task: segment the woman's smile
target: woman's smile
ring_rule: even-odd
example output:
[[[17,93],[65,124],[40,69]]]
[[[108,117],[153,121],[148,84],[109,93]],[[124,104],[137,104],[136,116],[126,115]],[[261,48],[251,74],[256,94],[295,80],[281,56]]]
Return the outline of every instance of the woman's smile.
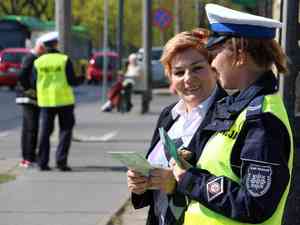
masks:
[[[194,94],[194,93],[199,91],[200,87],[201,86],[195,86],[191,87],[188,87],[184,88],[184,92],[190,94]]]

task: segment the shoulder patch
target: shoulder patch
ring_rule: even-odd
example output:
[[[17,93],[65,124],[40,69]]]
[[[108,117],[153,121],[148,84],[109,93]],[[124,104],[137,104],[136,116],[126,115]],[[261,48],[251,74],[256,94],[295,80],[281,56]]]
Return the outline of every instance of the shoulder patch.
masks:
[[[247,171],[246,184],[246,188],[250,195],[254,197],[259,197],[264,195],[270,188],[272,180],[272,170],[271,166],[263,166],[255,164],[250,164]]]
[[[206,186],[207,192],[208,203],[220,195],[224,192],[224,186],[223,188],[224,182],[224,178],[222,177],[218,177],[213,180],[209,181]]]

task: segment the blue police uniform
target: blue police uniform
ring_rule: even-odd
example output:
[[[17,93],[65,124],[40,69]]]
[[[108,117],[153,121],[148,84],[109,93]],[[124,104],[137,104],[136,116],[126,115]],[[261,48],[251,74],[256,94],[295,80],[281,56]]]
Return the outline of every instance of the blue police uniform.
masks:
[[[202,137],[212,136],[201,141],[206,142],[207,148],[199,149],[201,156],[196,168],[189,169],[178,183],[177,190],[187,196],[191,201],[186,214],[185,224],[281,224],[283,211],[289,188],[292,168],[293,152],[293,141],[291,131],[282,101],[278,95],[278,82],[272,71],[265,71],[255,82],[245,89],[231,96],[226,97],[218,102],[215,108],[211,123],[205,127]],[[281,28],[281,23],[278,21],[233,10],[214,4],[206,4],[206,11],[211,28],[214,33],[207,43],[208,48],[213,47],[233,37],[272,40],[276,32],[276,28]],[[213,157],[211,152],[216,149],[221,156]],[[268,103],[270,111],[264,111]]]
[[[177,189],[181,193],[183,193],[190,198],[227,217],[248,223],[259,223],[270,217],[274,212],[289,181],[290,175],[288,167],[289,151],[291,145],[288,132],[284,124],[272,114],[257,112],[247,116],[246,123],[239,135],[233,148],[231,158],[231,165],[235,175],[241,179],[241,183],[245,184],[247,177],[252,176],[252,171],[250,166],[255,163],[261,166],[266,166],[271,167],[272,175],[272,179],[269,184],[269,188],[265,189],[266,193],[259,197],[259,201],[249,194],[249,191],[238,183],[228,178],[224,177],[223,182],[223,193],[213,200],[213,202],[209,201],[208,194],[205,188],[208,182],[218,177],[204,170],[194,169],[189,169],[182,181],[178,183]],[[225,98],[219,101],[214,113],[213,122],[204,128],[208,135],[220,131],[225,131],[229,129],[238,116],[255,98],[276,92],[278,87],[275,75],[271,71],[262,75],[261,79],[244,91]]]

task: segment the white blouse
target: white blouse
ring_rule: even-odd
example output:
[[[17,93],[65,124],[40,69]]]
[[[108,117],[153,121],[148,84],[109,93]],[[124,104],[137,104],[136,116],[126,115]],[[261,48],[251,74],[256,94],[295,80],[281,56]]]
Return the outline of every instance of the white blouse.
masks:
[[[177,118],[179,115],[179,118],[177,119],[169,130],[168,133],[171,139],[181,139],[182,147],[188,147],[189,144],[201,123],[213,101],[215,97],[216,87],[212,94],[204,101],[200,103],[197,107],[193,108],[191,112],[187,112],[185,104],[183,100],[181,100],[175,105],[171,111],[173,119]],[[161,167],[166,168],[169,166],[168,161],[165,155],[163,146],[161,140],[159,141],[149,155],[148,160],[152,165]]]

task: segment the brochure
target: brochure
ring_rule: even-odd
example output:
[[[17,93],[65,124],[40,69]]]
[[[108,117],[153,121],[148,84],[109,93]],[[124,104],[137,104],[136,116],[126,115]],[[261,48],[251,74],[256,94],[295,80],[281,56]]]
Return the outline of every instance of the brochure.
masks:
[[[113,158],[119,161],[128,168],[136,171],[140,173],[144,176],[149,176],[150,174],[150,170],[155,168],[146,160],[147,159],[140,154],[136,152],[108,152],[112,157]]]
[[[175,144],[164,129],[165,128],[161,127],[159,129],[160,138],[164,147],[169,153],[176,162],[178,165],[178,166],[182,167],[182,162],[181,164],[180,156],[178,154],[177,149]]]

